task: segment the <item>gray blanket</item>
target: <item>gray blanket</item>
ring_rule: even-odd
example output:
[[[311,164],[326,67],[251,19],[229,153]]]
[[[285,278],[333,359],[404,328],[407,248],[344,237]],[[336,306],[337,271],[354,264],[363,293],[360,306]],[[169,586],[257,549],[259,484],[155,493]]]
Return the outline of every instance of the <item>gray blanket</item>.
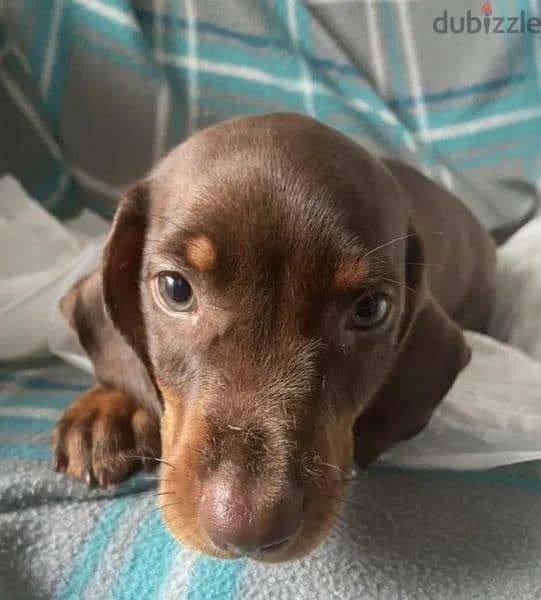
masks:
[[[326,544],[304,559],[280,565],[263,565],[250,561],[221,561],[204,557],[180,547],[167,533],[155,508],[155,482],[142,475],[110,491],[88,491],[84,485],[51,471],[49,441],[50,431],[61,410],[91,381],[70,367],[54,364],[18,370],[3,369],[0,374],[0,597],[5,600],[144,598],[216,600],[270,598],[307,600],[412,599],[535,599],[541,597],[541,470],[534,464],[474,473],[419,472],[377,468],[359,476],[350,487],[343,514]]]

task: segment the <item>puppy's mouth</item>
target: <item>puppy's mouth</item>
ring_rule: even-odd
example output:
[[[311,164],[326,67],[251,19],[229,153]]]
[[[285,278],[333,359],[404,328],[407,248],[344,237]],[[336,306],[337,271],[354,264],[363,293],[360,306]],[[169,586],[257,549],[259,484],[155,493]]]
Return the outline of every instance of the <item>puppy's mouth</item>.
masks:
[[[237,558],[244,555],[261,562],[278,562],[301,557],[317,547],[326,537],[340,511],[343,494],[353,455],[351,422],[337,420],[333,425],[317,426],[308,448],[282,447],[282,440],[266,439],[266,452],[253,462],[238,458],[246,455],[246,447],[238,449],[244,436],[239,435],[231,445],[222,439],[219,445],[224,452],[218,461],[209,459],[208,426],[203,419],[192,418],[189,427],[174,426],[168,421],[167,407],[162,422],[163,455],[168,464],[162,467],[159,498],[164,521],[176,539],[183,545],[219,558]]]

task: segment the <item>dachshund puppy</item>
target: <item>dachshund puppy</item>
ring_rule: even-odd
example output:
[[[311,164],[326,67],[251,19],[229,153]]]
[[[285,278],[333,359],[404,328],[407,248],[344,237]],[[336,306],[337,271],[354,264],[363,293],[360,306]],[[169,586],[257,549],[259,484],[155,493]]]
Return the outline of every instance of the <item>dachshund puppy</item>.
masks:
[[[129,189],[117,210],[100,270],[76,284],[60,305],[93,362],[98,383],[68,408],[53,433],[56,469],[102,486],[121,480],[148,458],[162,460],[160,499],[164,519],[173,535],[186,545],[218,557],[250,556],[263,561],[280,561],[304,555],[327,536],[339,508],[353,458],[365,466],[395,442],[420,432],[471,356],[460,328],[483,329],[489,316],[495,249],[492,239],[460,201],[411,168],[395,161],[377,159],[340,133],[304,116],[274,114],[229,121],[202,131],[176,148],[144,179]]]

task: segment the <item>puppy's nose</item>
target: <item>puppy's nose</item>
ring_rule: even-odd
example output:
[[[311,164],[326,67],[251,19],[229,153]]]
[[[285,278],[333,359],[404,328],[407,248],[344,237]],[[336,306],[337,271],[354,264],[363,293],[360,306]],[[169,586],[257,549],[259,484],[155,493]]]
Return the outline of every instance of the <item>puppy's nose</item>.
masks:
[[[300,489],[292,486],[275,502],[257,507],[250,490],[241,491],[229,481],[214,478],[206,483],[201,502],[199,517],[200,523],[214,544],[221,549],[238,554],[251,555],[278,551],[287,545],[298,531],[302,520],[303,495]]]

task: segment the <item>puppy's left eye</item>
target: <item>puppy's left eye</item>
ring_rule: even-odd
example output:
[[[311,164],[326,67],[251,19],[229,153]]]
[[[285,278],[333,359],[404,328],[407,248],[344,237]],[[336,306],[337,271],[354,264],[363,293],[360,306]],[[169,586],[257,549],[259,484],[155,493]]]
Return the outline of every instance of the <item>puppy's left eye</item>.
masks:
[[[354,327],[360,329],[371,329],[380,325],[386,320],[390,312],[391,307],[391,303],[386,295],[379,293],[366,293],[355,303],[351,316],[351,322]]]
[[[164,272],[159,275],[157,279],[157,290],[161,299],[167,308],[173,311],[178,312],[186,311],[191,307],[194,298],[193,291],[188,281],[181,275],[175,272]]]

